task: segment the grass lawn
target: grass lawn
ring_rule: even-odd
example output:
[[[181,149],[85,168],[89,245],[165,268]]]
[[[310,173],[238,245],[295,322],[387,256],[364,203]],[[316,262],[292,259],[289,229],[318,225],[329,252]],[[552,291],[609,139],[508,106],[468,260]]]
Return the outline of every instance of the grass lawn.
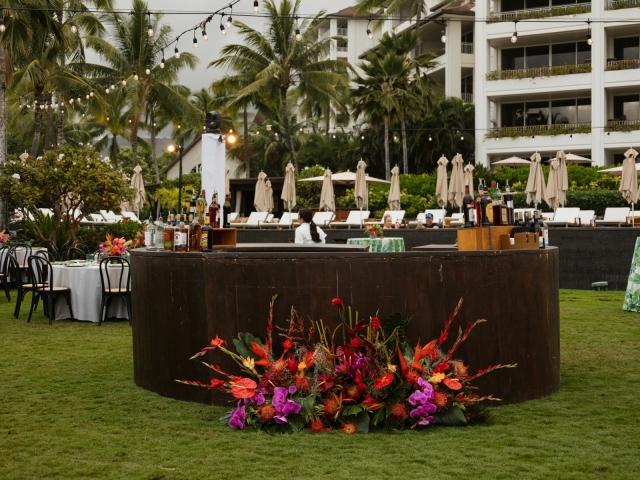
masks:
[[[41,312],[27,325],[28,300],[18,321],[12,317],[14,305],[0,296],[0,479],[65,478],[189,479],[204,478],[350,478],[444,479],[449,478],[544,478],[577,479],[593,478],[638,479],[640,470],[640,315],[621,311],[624,292],[561,291],[561,346],[562,386],[558,393],[548,398],[494,409],[494,424],[460,428],[437,427],[423,432],[409,431],[348,436],[339,432],[274,436],[252,431],[235,431],[217,422],[224,409],[167,399],[134,386],[131,331],[127,322],[108,322],[99,328],[94,324],[59,321],[50,327]]]

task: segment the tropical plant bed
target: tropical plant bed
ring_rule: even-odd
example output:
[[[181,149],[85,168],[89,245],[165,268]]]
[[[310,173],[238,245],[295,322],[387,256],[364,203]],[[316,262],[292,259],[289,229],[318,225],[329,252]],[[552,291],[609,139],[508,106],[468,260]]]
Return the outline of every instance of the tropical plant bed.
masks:
[[[563,125],[553,125],[533,126],[525,128],[502,127],[502,128],[493,129],[484,136],[488,139],[503,138],[514,138],[538,136],[552,136],[587,133],[591,133],[591,124],[586,124],[568,128]]]
[[[512,22],[516,20],[534,19],[582,14],[591,12],[590,6],[581,5],[577,5],[572,7],[553,7],[547,10],[520,11],[514,16],[509,17],[495,16],[491,16],[486,23]]]
[[[486,75],[487,80],[493,81],[496,80],[506,80],[543,77],[557,76],[573,74],[587,73],[591,72],[591,64],[578,64],[576,65],[569,65],[519,69],[513,70],[498,70],[490,72]]]

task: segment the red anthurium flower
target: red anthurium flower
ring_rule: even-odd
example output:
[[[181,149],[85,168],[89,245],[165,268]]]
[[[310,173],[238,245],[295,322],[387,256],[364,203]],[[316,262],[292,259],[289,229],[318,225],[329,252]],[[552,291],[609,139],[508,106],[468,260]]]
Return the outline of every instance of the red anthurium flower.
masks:
[[[436,373],[444,373],[448,368],[449,370],[450,365],[443,359],[434,369],[433,372]]]
[[[223,380],[216,379],[212,379],[210,385],[207,386],[212,389],[218,388],[221,388],[225,383],[225,381]]]
[[[295,375],[298,369],[298,363],[292,358],[291,353],[287,361],[287,369],[290,373],[291,375]]]
[[[394,381],[394,377],[392,374],[388,373],[374,380],[374,388],[379,389],[383,388],[390,384]]]
[[[457,380],[456,379],[444,378],[443,382],[446,386],[453,390],[460,390],[462,387],[461,383]]]
[[[238,378],[231,382],[232,386],[231,393],[236,398],[250,398],[255,394],[255,390],[257,386],[256,382],[248,378]]]
[[[333,298],[332,301],[332,306],[336,306],[342,309],[344,306],[342,300],[339,298]]]
[[[287,338],[284,342],[281,342],[281,344],[284,348],[285,349],[285,353],[289,351],[293,346],[293,341],[292,343],[291,339]]]
[[[224,340],[220,339],[217,333],[215,338],[211,340],[211,347],[217,348],[215,347],[220,347],[225,343]]]

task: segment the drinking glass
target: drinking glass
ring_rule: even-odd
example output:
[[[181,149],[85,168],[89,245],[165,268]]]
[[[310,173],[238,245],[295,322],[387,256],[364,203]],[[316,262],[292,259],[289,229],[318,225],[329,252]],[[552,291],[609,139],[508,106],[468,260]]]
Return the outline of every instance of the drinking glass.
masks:
[[[91,265],[93,265],[95,261],[95,255],[93,254],[86,254],[85,260]]]

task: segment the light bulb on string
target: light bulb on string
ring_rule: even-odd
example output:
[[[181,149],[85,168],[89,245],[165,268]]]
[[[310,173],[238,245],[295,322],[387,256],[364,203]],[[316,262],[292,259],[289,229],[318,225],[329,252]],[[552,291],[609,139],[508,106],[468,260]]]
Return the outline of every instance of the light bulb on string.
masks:
[[[464,141],[464,137],[465,136],[461,135],[460,140],[463,141]]]
[[[73,104],[74,102],[74,98],[70,98],[69,102],[71,103],[69,104]]]
[[[516,20],[514,23],[514,32],[511,38],[511,43],[516,43],[518,38],[517,25],[518,21]]]
[[[447,38],[446,35],[446,34],[444,27],[441,31],[441,38],[440,38],[442,43],[446,43]]]
[[[373,39],[373,34],[371,30],[370,29],[371,17],[368,21],[367,26],[366,33],[369,39]]]
[[[573,136],[571,133],[569,139],[571,141],[573,140]]]
[[[110,121],[110,117],[108,115],[106,118],[107,121]]]
[[[609,138],[610,138],[610,132],[607,132],[606,137]]]
[[[110,89],[108,85],[105,87],[105,93],[108,94],[110,93]]]
[[[123,76],[121,79],[121,82],[124,87],[125,85],[126,87],[126,80]]]
[[[223,24],[221,23],[220,22],[220,26],[221,34],[224,36],[226,36],[226,32],[227,33]]]
[[[162,57],[160,63],[160,68],[163,69],[164,69],[165,65],[164,50],[163,48],[162,53]]]
[[[432,139],[431,134],[428,139],[431,143]]]
[[[176,44],[176,46],[174,50],[175,54],[175,58],[178,59],[180,58],[180,53],[178,48]]]
[[[91,90],[89,95],[91,96],[89,97],[93,97],[94,95],[94,90]]]
[[[254,0],[254,13],[259,13],[259,4],[258,0]]]
[[[43,110],[44,108],[44,104],[40,104],[40,109]]]
[[[3,18],[0,18],[0,32],[5,32],[6,30],[6,26],[4,22]]]
[[[202,32],[202,36],[204,41],[208,41],[208,35],[206,31],[203,26]]]
[[[91,97],[90,96],[89,94],[86,94],[85,97],[87,100]]]
[[[77,98],[77,102],[80,103],[81,103],[81,98],[79,95]]]
[[[363,134],[361,137],[362,140],[365,140],[365,136]]]
[[[138,81],[139,77],[135,71],[133,73],[133,77],[135,81]]]
[[[112,80],[110,87],[110,88],[112,91],[115,90],[115,84]]]
[[[590,24],[591,22],[589,18],[587,21],[588,27],[587,38],[587,42],[590,47],[593,43]]]
[[[198,43],[197,39],[195,35],[195,31],[194,29],[193,45],[194,49],[198,49]]]
[[[74,21],[72,19],[69,23],[70,29],[73,34],[76,34],[78,30],[77,31],[77,27]]]
[[[231,17],[232,11],[227,19],[226,26],[228,28],[230,28],[232,25],[232,21],[233,23],[232,15]]]
[[[150,66],[147,66],[145,70],[146,75],[150,75],[151,73],[151,71]]]
[[[154,36],[154,32],[153,27],[151,20],[151,12],[148,11],[147,13],[148,17],[148,21],[147,32],[149,37],[153,37]]]

